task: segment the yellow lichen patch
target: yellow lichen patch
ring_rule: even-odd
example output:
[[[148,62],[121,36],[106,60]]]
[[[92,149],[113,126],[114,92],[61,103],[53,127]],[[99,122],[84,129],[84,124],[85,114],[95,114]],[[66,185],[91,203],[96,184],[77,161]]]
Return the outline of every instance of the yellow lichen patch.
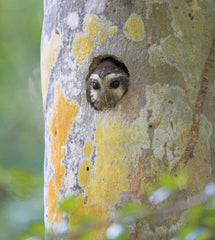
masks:
[[[73,55],[76,59],[77,64],[78,64],[82,65],[87,58],[90,53],[91,52],[94,45],[95,41],[91,39],[87,36],[86,36],[82,33],[78,33],[75,38],[73,44],[72,49],[72,53]]]
[[[108,31],[108,33],[110,37],[115,33],[117,32],[117,27],[115,26],[113,27],[111,27]]]
[[[94,15],[86,15],[84,21],[83,30],[85,31],[82,33],[78,33],[75,37],[72,48],[72,53],[76,60],[77,64],[82,65],[87,59],[96,41],[100,43],[104,43],[106,41],[107,37],[111,37],[117,30],[116,26],[111,27],[111,23],[104,18],[105,17],[100,17],[100,18]]]
[[[81,195],[76,199],[78,200],[74,203],[72,208],[71,208],[68,216],[70,221],[70,228],[71,232],[75,232],[79,226],[81,221],[82,222],[84,221],[82,220],[90,217],[94,220],[95,224],[97,219],[99,221],[101,220],[98,215],[95,215],[95,212],[93,207],[89,207],[86,203],[86,198],[82,195]],[[88,230],[88,239],[99,240],[101,240],[101,234],[99,234],[99,227],[97,227],[97,229]]]
[[[106,40],[106,31],[107,33],[106,29],[101,29],[101,30],[98,35],[97,38],[100,43],[104,43]]]
[[[191,8],[195,10],[200,10],[201,9],[198,4],[197,0],[193,0],[191,3]]]
[[[98,18],[96,16],[92,15],[86,15],[85,19],[84,20],[84,31],[87,36],[93,36],[97,34],[97,33],[101,31],[101,28],[98,22]]]
[[[127,129],[124,129],[120,121],[113,123],[109,122],[109,118],[103,126],[99,120],[97,123],[97,130],[95,135],[96,153],[97,156],[95,160],[95,170],[93,180],[90,185],[87,191],[88,200],[91,205],[94,201],[102,205],[106,210],[112,204],[118,200],[120,192],[128,190],[128,182],[127,177],[129,172],[128,163],[126,160],[125,152],[123,149],[123,145],[122,141],[126,141],[125,136],[122,131]],[[95,190],[100,188],[100,191]]]
[[[134,41],[140,41],[144,39],[145,35],[144,29],[144,25],[142,20],[140,16],[136,14],[132,14],[127,21],[124,28],[124,32],[126,36]]]
[[[41,56],[41,81],[43,100],[43,104],[45,107],[47,93],[48,85],[51,69],[55,62],[59,53],[60,47],[60,35],[55,33],[53,30],[51,37],[49,41],[47,36],[46,36],[43,42]]]
[[[92,176],[93,168],[90,160],[86,160],[82,165],[79,170],[79,176],[78,174],[79,180],[79,185],[84,189],[86,189],[88,186],[91,180]]]
[[[112,205],[118,201],[120,197],[120,192],[127,191],[128,189],[128,182],[129,168],[126,153],[128,154],[123,147],[123,141],[127,142],[125,137],[129,130],[128,126],[121,124],[118,118],[113,120],[109,115],[103,124],[101,119],[97,119],[97,129],[95,134],[96,154],[95,164],[94,171],[93,175],[87,185],[86,192],[85,194],[87,198],[85,205],[80,205],[81,211],[93,212],[100,220],[109,218],[110,210]],[[97,240],[102,239],[102,235],[104,234],[106,225],[102,227],[104,228],[98,230],[95,237],[92,239]],[[82,175],[83,168],[81,167],[79,171],[79,183],[83,182],[86,176]]]
[[[63,220],[62,213],[58,210],[60,209],[57,209],[54,220],[54,223],[57,223]]]
[[[145,127],[146,127],[143,123],[146,116],[142,116],[138,119],[130,126],[127,122],[123,122],[118,115],[115,116],[109,115],[101,119],[97,118],[97,129],[95,133],[95,139],[96,155],[93,174],[89,174],[89,178],[86,174],[86,167],[90,165],[90,161],[85,161],[79,170],[79,183],[85,191],[85,202],[79,205],[80,211],[93,212],[100,220],[104,219],[106,220],[110,217],[110,213],[113,211],[112,206],[115,203],[120,200],[120,193],[129,190],[130,180],[129,181],[130,168],[131,164],[135,168],[138,157],[142,154],[139,146],[149,148],[149,141]],[[105,230],[105,225],[103,228],[98,230],[96,237],[91,239],[98,240],[102,239],[102,235]],[[141,125],[141,131],[139,130]],[[85,147],[87,149],[87,143]],[[86,184],[83,186],[86,181]],[[72,218],[71,223],[72,225]]]
[[[117,27],[115,26],[111,27],[111,23],[104,18],[105,17],[98,18],[97,16],[91,15],[86,15],[85,19],[84,20],[84,33],[91,38],[92,38],[99,41],[101,43],[105,42],[107,37],[110,36],[111,36],[117,31]],[[108,36],[107,34],[108,31]]]
[[[54,170],[55,183],[57,188],[61,188],[63,186],[64,178],[66,170],[64,166],[61,162],[65,154],[65,151],[61,149],[64,145],[67,139],[69,133],[71,129],[71,126],[78,112],[78,108],[76,104],[74,103],[70,103],[70,102],[64,95],[60,87],[59,83],[57,83],[55,87],[54,94],[54,105],[49,124],[49,132],[52,136],[51,149],[51,163]]]
[[[126,141],[125,137],[126,133],[124,134],[123,130],[129,131],[126,126],[122,126],[120,121],[112,121],[108,117],[103,125],[99,119],[97,122],[97,129],[95,134],[96,154],[97,156],[95,160],[95,170],[93,178],[88,185],[86,193],[88,200],[87,205],[95,207],[95,203],[96,205],[95,212],[101,216],[105,216],[107,213],[107,209],[115,202],[119,199],[119,192],[128,190],[128,182],[127,178],[129,171],[128,163],[126,160],[126,154],[123,148],[123,141]]]
[[[50,227],[51,227],[52,221],[53,221],[57,206],[58,202],[59,195],[55,185],[52,177],[51,177],[48,184],[48,194],[47,198],[48,204],[47,203],[48,209],[48,219]]]
[[[93,143],[91,142],[86,142],[83,148],[84,153],[87,158],[91,156],[93,152]]]

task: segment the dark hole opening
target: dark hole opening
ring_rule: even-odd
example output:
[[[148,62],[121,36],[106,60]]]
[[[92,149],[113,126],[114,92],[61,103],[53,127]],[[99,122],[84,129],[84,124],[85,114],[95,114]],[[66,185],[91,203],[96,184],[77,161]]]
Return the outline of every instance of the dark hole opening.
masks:
[[[112,61],[115,65],[123,69],[128,75],[129,77],[129,72],[127,68],[123,62],[118,59],[117,58],[117,57],[110,55],[103,55],[101,56],[95,57],[92,62],[89,68],[89,72],[86,78],[86,80],[88,79],[91,74],[95,69],[98,65],[100,63],[106,60]]]
[[[123,69],[128,75],[129,77],[129,72],[127,68],[124,63],[119,61],[114,58],[115,57],[109,56],[111,57],[106,57],[101,59],[99,63],[104,61],[107,60],[111,61],[117,66]]]

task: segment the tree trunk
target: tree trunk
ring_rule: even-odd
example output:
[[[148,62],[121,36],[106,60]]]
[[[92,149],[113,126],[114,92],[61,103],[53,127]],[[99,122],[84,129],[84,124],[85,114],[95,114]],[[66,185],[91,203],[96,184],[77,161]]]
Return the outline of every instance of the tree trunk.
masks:
[[[189,195],[200,191],[213,178],[215,167],[214,156],[215,147],[214,134],[215,115],[214,72],[213,64],[214,56],[213,39],[215,35],[215,2],[210,0],[125,0],[66,0],[50,1],[44,0],[44,17],[41,47],[41,73],[45,123],[45,162],[44,166],[45,178],[44,192],[45,196],[45,229],[58,233],[64,230],[64,217],[58,212],[59,202],[66,197],[73,195],[78,196],[79,212],[93,212],[101,218],[111,218],[114,211],[114,205],[124,196],[130,199],[142,199],[148,192],[149,185],[156,180],[162,170],[175,174],[185,167],[189,172]],[[98,110],[87,97],[86,92],[88,78],[94,71],[103,58],[120,64],[129,74],[129,90],[114,105],[110,105],[114,96],[110,94],[102,104],[103,108]],[[163,239],[169,239],[179,223],[179,219],[172,219],[153,228],[153,239],[160,239],[161,231]],[[93,239],[102,239],[103,229]],[[152,231],[149,227],[144,236],[150,236]],[[70,223],[76,220],[70,215]]]

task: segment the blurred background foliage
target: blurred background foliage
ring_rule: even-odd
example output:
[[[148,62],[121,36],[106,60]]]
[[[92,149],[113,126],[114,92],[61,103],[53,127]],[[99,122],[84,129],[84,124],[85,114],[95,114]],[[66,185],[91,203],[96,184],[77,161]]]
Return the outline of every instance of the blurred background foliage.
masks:
[[[60,237],[67,237],[72,240],[85,240],[94,239],[97,230],[107,224],[109,226],[105,229],[104,240],[125,240],[129,239],[144,240],[215,240],[215,183],[211,182],[206,185],[203,191],[183,199],[179,200],[177,196],[182,192],[187,189],[189,174],[183,171],[176,176],[171,175],[168,173],[163,173],[158,179],[157,183],[151,183],[149,187],[150,189],[145,198],[145,202],[139,199],[129,198],[125,201],[122,199],[117,202],[117,213],[114,220],[111,224],[108,219],[97,218],[94,214],[89,215],[79,209],[80,204],[78,196],[71,196],[61,202],[58,210],[64,214],[68,214],[67,223],[61,227],[61,234],[50,237],[46,240],[56,240]],[[171,233],[167,233],[162,224],[168,221],[172,221]],[[174,219],[176,217],[178,222],[174,227]],[[135,233],[133,236],[129,233]],[[72,221],[70,220],[72,215]]]
[[[42,188],[43,180],[43,159],[44,149],[43,124],[42,101],[40,85],[40,38],[42,26],[43,12],[43,4],[42,0],[9,0],[5,1],[0,1],[0,112],[1,110],[0,119],[1,124],[0,131],[0,231],[0,239],[8,240],[17,239],[18,234],[27,229],[30,222],[35,221],[41,221],[43,218],[43,192]]]
[[[43,161],[44,147],[42,102],[40,84],[40,38],[42,26],[43,13],[42,0],[21,0],[17,1],[9,0],[4,1],[0,1],[0,112],[1,110],[0,119],[1,124],[0,131],[0,240],[33,239],[43,239],[43,237],[39,238],[33,238],[30,236],[43,236],[44,231],[43,222]],[[188,220],[186,225],[182,228],[177,237],[172,238],[175,240],[190,240],[215,239],[215,197],[211,201],[196,205],[188,210]],[[135,202],[122,208],[121,212],[122,216],[120,221],[116,224],[111,225],[107,230],[106,235],[106,239],[126,239],[128,235],[128,226],[132,223],[128,223],[123,219],[133,219],[134,222],[142,216],[149,214],[146,207]],[[175,192],[175,189],[180,188],[186,184],[186,176],[179,176],[177,179],[166,175],[162,180],[156,191],[153,189],[148,201],[155,201],[155,205],[161,203]],[[79,231],[74,239],[89,239],[87,234],[94,225],[90,216],[79,216],[80,233]],[[76,198],[72,195],[71,199],[66,199],[61,206],[61,211],[69,213],[75,211]],[[209,191],[215,196],[215,185],[213,184]]]

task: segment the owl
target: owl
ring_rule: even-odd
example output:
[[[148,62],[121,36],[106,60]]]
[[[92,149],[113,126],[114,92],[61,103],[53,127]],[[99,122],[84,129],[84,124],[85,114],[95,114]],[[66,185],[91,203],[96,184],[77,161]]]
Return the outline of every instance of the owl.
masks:
[[[102,110],[110,108],[114,108],[121,98],[125,95],[128,90],[129,82],[129,74],[127,69],[124,64],[121,63],[116,60],[110,59],[104,59],[98,64],[91,74],[87,80],[86,86],[87,101],[97,110]]]

